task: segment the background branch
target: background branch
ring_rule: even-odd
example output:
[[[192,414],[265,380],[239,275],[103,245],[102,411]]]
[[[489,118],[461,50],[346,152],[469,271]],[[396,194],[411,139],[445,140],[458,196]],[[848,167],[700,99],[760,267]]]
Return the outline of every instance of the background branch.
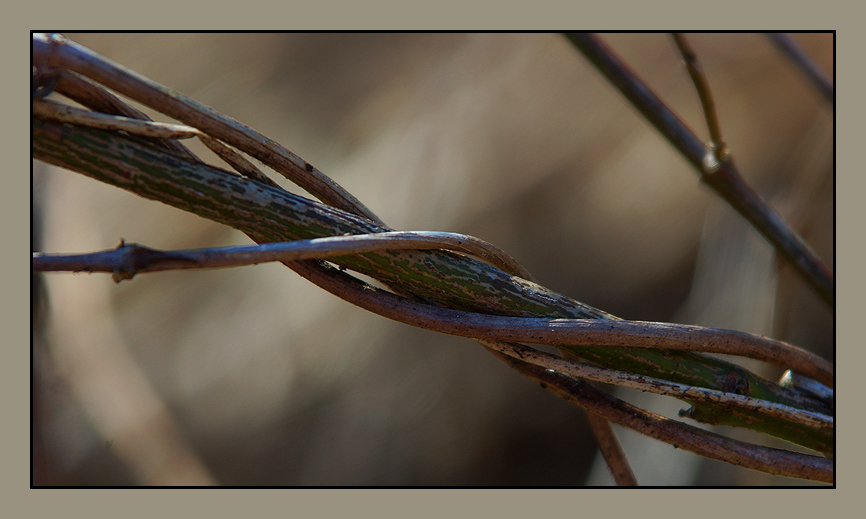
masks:
[[[834,85],[833,81],[807,54],[791,35],[784,33],[767,33],[767,37],[785,54],[831,104],[835,101]]]
[[[747,184],[731,160],[723,162],[708,169],[707,158],[713,154],[681,119],[668,108],[620,59],[613,51],[596,36],[582,33],[568,33],[567,38],[647,119],[692,165],[701,175],[702,180],[752,224],[818,293],[830,307],[834,308],[835,292],[833,274],[806,242],[784,222],[780,216]]]
[[[621,445],[617,439],[609,421],[603,417],[591,412],[586,412],[594,431],[605,431],[596,435],[599,444],[599,448],[609,467],[613,477],[618,486],[637,486],[638,482],[631,468],[628,464],[627,459]]]

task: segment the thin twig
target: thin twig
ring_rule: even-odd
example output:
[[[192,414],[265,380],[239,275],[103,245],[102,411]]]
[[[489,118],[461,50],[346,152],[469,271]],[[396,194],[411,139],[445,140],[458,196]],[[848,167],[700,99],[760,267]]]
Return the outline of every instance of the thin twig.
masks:
[[[408,324],[440,332],[468,337],[567,346],[607,346],[695,351],[736,355],[753,358],[791,369],[831,386],[834,381],[832,364],[809,352],[783,342],[743,332],[679,324],[610,320],[529,318],[498,316],[467,312],[416,303],[408,311],[402,303],[388,305],[399,310],[385,314],[369,305],[367,309]],[[503,251],[479,239],[462,234],[427,232],[388,232],[365,235],[331,237],[261,245],[191,250],[163,251],[122,243],[114,250],[82,255],[55,255],[33,254],[33,271],[110,272],[117,280],[130,279],[138,273],[180,269],[233,267],[275,261],[292,261],[330,258],[373,251],[451,249],[471,254],[507,271],[528,275],[522,267]]]
[[[712,153],[718,163],[726,161],[729,153],[722,135],[720,124],[708,81],[696,54],[687,41],[684,35],[680,33],[673,33],[674,40],[684,59],[685,65],[698,93],[702,105],[710,136]]]
[[[694,402],[716,403],[738,408],[759,411],[764,414],[818,429],[831,429],[834,425],[834,417],[802,410],[791,407],[733,393],[690,386],[621,371],[602,368],[588,363],[556,356],[518,344],[504,341],[491,341],[482,339],[478,341],[487,347],[528,363],[574,377],[639,391],[673,397]]]
[[[135,108],[130,106],[100,86],[87,79],[67,70],[55,69],[47,72],[39,72],[39,76],[49,76],[54,83],[53,89],[64,96],[94,111],[106,114],[122,116],[147,121],[151,120],[147,115]],[[151,142],[191,160],[202,162],[188,148],[176,140],[152,139]]]
[[[122,273],[122,279],[131,279],[135,274],[169,270],[236,267],[278,261],[296,261],[308,259],[324,259],[375,251],[396,250],[428,250],[447,249],[466,253],[488,262],[495,267],[525,278],[531,277],[528,271],[502,250],[480,239],[465,234],[425,231],[395,231],[362,235],[337,236],[289,242],[256,245],[168,251],[162,251],[133,244],[120,243],[116,249],[96,253],[75,255],[57,255],[33,253],[33,269],[37,272],[57,271]]]
[[[712,161],[708,164],[707,157],[713,157],[712,152],[677,115],[672,112],[627,66],[612,50],[596,36],[583,33],[568,33],[567,38],[646,118],[693,166],[701,175],[702,180],[713,189],[755,227],[817,292],[831,308],[835,308],[835,292],[834,275],[811,248],[745,181],[731,160],[722,162]]]
[[[209,149],[221,158],[239,173],[246,177],[276,188],[282,189],[278,184],[260,170],[251,162],[238,152],[227,145],[203,133],[199,138]]]
[[[592,412],[587,412],[586,415],[595,434],[599,449],[612,475],[617,486],[638,486],[637,480],[628,462],[624,452],[609,421],[605,418]]]
[[[186,139],[202,135],[200,130],[188,126],[171,123],[165,123],[149,121],[99,113],[73,107],[47,100],[34,100],[32,104],[32,113],[37,116],[62,122],[81,125],[94,128],[122,131],[132,135],[156,139]]]
[[[779,382],[782,387],[791,387],[811,395],[820,400],[832,408],[835,408],[834,390],[816,381],[798,374],[789,369],[784,373]]]
[[[592,388],[589,384],[540,367],[525,363],[498,352],[493,353],[528,378],[540,383],[542,387],[592,413],[598,414],[608,420],[684,450],[706,457],[735,464],[747,468],[771,474],[833,483],[834,463],[831,459],[745,443],[691,426],[642,409]]]
[[[183,137],[176,137],[171,133],[151,135],[147,124],[144,131],[138,131],[139,126],[131,124],[131,129],[113,126],[117,119],[106,119],[98,114],[121,116],[135,120],[145,121],[154,126],[161,123],[150,123],[150,118],[142,112],[128,105],[109,92],[72,72],[61,70],[54,70],[51,74],[56,83],[54,88],[60,93],[92,109],[95,113],[86,113],[82,115],[82,111],[56,105],[52,111],[59,111],[61,117],[54,117],[58,120],[94,127],[110,129],[116,128],[145,137],[156,137],[153,141],[196,161],[201,161],[184,146],[178,143],[174,139]],[[251,162],[227,145],[203,133],[199,130],[180,125],[167,125],[191,129],[190,136],[197,136],[205,145],[242,175],[274,187],[280,186],[262,172]],[[50,111],[37,112],[37,102],[34,102],[34,114],[50,115]],[[94,116],[98,119],[96,125],[91,122]],[[108,121],[108,125],[103,125],[102,121]]]
[[[778,48],[788,56],[801,72],[805,74],[812,83],[832,105],[835,100],[834,80],[828,76],[806,53],[791,35],[784,33],[768,33],[767,36]]]
[[[323,174],[310,164],[263,135],[231,118],[220,113],[205,105],[165,87],[129,70],[58,34],[33,34],[33,61],[37,68],[50,70],[57,68],[67,69],[89,78],[129,98],[142,103],[188,125],[198,129],[258,159],[315,196],[325,203],[363,217],[384,226],[377,216],[341,186]]]

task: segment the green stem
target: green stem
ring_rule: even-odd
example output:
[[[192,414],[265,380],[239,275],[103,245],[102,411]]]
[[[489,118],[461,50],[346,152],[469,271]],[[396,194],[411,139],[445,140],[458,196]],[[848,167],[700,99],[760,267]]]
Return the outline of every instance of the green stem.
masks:
[[[261,241],[277,242],[337,235],[381,232],[388,230],[366,219],[236,175],[226,171],[182,158],[143,140],[108,131],[72,126],[35,118],[32,123],[32,142],[34,158],[66,168],[134,193],[236,228]],[[467,257],[443,251],[386,251],[334,258],[331,262],[374,278],[416,299],[447,308],[497,315],[589,319],[618,319],[611,315]],[[647,349],[637,350],[603,347],[572,347],[575,353],[604,367],[630,371],[654,377],[722,391],[747,391],[752,396],[801,409],[804,402],[790,391],[726,362],[701,354]],[[753,413],[738,417],[723,406],[703,404],[695,407],[694,419],[707,421],[730,415],[731,425],[758,430],[825,453],[832,449],[832,431],[803,430]]]

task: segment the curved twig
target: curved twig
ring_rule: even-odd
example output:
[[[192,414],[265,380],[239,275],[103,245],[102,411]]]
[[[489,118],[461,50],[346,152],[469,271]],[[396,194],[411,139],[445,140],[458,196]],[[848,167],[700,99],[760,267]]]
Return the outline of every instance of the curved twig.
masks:
[[[470,334],[456,324],[449,322],[445,330],[436,327],[437,316],[447,321],[464,313],[409,301],[383,290],[377,289],[336,269],[308,261],[285,264],[318,286],[347,301],[367,310],[392,319],[419,327],[427,327],[424,322],[434,330],[470,337],[477,334],[477,328]],[[746,413],[742,420],[737,420],[737,426],[752,428],[780,436],[823,453],[831,453],[833,448],[833,430],[825,431],[807,427],[790,427],[790,423],[780,422],[772,416],[759,419],[756,413]],[[826,409],[825,405],[798,394],[779,394],[774,392],[773,385],[753,379],[754,383],[764,388],[746,388],[747,393],[767,395],[761,397],[784,404],[809,409]],[[715,418],[702,411],[688,415],[696,420],[712,423],[726,416],[716,414]],[[717,388],[730,392],[739,392],[737,388],[725,383]],[[735,381],[743,380],[733,372],[728,372],[728,376]],[[496,338],[496,331],[491,331],[487,338]],[[718,408],[715,402],[711,407]],[[740,373],[743,368],[736,368]]]
[[[62,122],[80,124],[90,127],[111,130],[123,131],[129,134],[158,139],[186,139],[202,135],[201,130],[183,125],[140,120],[121,116],[109,115],[77,108],[46,100],[34,100],[32,104],[32,113],[37,116]]]
[[[246,177],[276,188],[282,189],[276,182],[266,175],[257,167],[240,153],[220,141],[205,134],[203,134],[198,137],[208,148],[227,163],[240,174]]]
[[[373,234],[338,236],[258,245],[186,250],[162,251],[133,244],[128,245],[123,242],[115,249],[97,253],[74,255],[33,254],[33,271],[109,272],[119,274],[122,279],[130,279],[138,273],[180,269],[218,268],[244,266],[277,261],[295,261],[309,259],[324,259],[375,251],[396,250],[429,250],[444,249],[467,253],[505,271],[526,279],[531,279],[530,273],[508,254],[493,245],[472,236],[455,233],[424,231],[394,231]]]

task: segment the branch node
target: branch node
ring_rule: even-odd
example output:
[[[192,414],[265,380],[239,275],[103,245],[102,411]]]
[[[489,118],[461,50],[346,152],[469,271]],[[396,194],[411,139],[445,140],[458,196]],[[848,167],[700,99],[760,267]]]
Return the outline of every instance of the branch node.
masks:
[[[717,157],[712,144],[704,156],[702,162],[702,173],[705,175],[713,175],[718,172],[721,167],[721,163]]]
[[[117,284],[124,280],[131,280],[137,272],[131,253],[135,249],[136,245],[134,244],[128,246],[122,236],[115,250],[123,250],[127,252],[122,255],[122,261],[116,268],[112,270],[111,277],[112,281]]]

